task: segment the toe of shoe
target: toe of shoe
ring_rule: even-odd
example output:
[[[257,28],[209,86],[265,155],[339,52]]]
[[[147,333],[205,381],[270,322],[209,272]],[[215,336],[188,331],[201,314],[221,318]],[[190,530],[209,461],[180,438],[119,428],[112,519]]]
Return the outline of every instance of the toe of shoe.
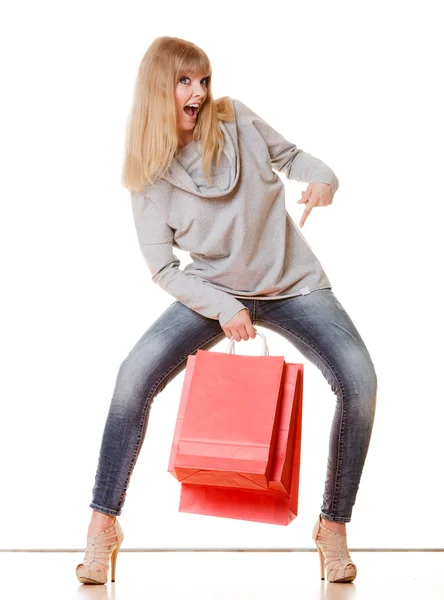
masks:
[[[82,564],[79,564],[76,568],[76,573],[77,577],[81,582],[86,583],[97,583],[102,584],[106,583],[107,579],[106,573],[89,568]]]

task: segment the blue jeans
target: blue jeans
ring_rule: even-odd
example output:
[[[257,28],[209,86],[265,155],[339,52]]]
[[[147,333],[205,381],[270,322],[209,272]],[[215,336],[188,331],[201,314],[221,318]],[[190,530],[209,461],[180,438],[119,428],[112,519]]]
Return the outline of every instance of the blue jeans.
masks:
[[[326,481],[320,514],[329,521],[344,522],[350,521],[370,441],[376,405],[377,380],[373,364],[365,345],[353,323],[331,289],[321,289],[302,296],[272,300],[240,300],[249,310],[252,323],[279,333],[298,349],[303,356],[319,368],[336,396],[336,404],[330,434]],[[124,502],[131,475],[143,443],[147,427],[149,411],[155,396],[176,376],[185,369],[188,355],[195,353],[199,348],[207,350],[226,338],[218,320],[206,318],[175,300],[151,325],[120,365],[110,406],[104,429],[90,508],[109,515],[120,515]]]

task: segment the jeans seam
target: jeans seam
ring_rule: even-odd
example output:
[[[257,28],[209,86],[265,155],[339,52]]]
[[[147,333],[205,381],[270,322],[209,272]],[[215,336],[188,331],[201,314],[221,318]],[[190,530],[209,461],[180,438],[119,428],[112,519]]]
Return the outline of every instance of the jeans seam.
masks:
[[[173,364],[169,370],[160,377],[151,388],[147,395],[143,411],[143,415],[140,424],[136,446],[126,478],[123,491],[119,501],[119,506],[125,495],[127,487],[139,450],[142,436],[141,434],[143,430],[146,417],[149,411],[148,410],[151,401],[155,395],[155,391],[166,377],[191,354],[208,342],[220,336],[222,331],[215,336],[213,335],[201,342],[195,347],[180,358],[177,362]]]
[[[341,426],[340,428],[338,450],[337,467],[335,477],[335,483],[336,481],[335,489],[332,500],[332,513],[334,516],[337,507],[340,483],[342,476],[342,467],[343,449],[344,425],[345,421],[346,407],[344,401],[342,401]]]
[[[331,370],[338,386],[341,390],[341,398],[340,398],[342,405],[341,424],[340,428],[338,448],[337,467],[335,477],[335,482],[334,491],[332,499],[332,512],[335,513],[336,508],[338,501],[338,495],[342,473],[343,443],[343,439],[345,416],[346,411],[344,399],[345,395],[345,391],[332,365],[320,354],[318,350],[311,345],[308,341],[286,328],[270,319],[267,319],[264,323],[268,322],[281,329],[282,329],[305,344],[319,356],[319,357]]]
[[[256,315],[257,313],[257,300],[253,300],[253,308],[252,323],[254,323],[257,319]]]

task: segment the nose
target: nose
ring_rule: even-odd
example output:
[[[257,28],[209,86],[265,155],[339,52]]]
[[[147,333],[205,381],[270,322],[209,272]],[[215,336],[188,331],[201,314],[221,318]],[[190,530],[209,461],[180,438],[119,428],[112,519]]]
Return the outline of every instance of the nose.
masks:
[[[202,86],[200,82],[197,82],[193,84],[193,98],[199,99],[203,99],[204,98],[206,94],[206,90],[204,86]]]

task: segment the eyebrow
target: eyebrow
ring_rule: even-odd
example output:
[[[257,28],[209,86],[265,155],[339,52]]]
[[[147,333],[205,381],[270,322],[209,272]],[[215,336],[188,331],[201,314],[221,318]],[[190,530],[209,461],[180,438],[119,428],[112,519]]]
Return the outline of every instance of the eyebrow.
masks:
[[[190,72],[185,72],[180,76],[183,77],[187,77],[192,78],[192,76]],[[202,79],[206,79],[210,78],[210,75],[206,75],[201,78]]]

